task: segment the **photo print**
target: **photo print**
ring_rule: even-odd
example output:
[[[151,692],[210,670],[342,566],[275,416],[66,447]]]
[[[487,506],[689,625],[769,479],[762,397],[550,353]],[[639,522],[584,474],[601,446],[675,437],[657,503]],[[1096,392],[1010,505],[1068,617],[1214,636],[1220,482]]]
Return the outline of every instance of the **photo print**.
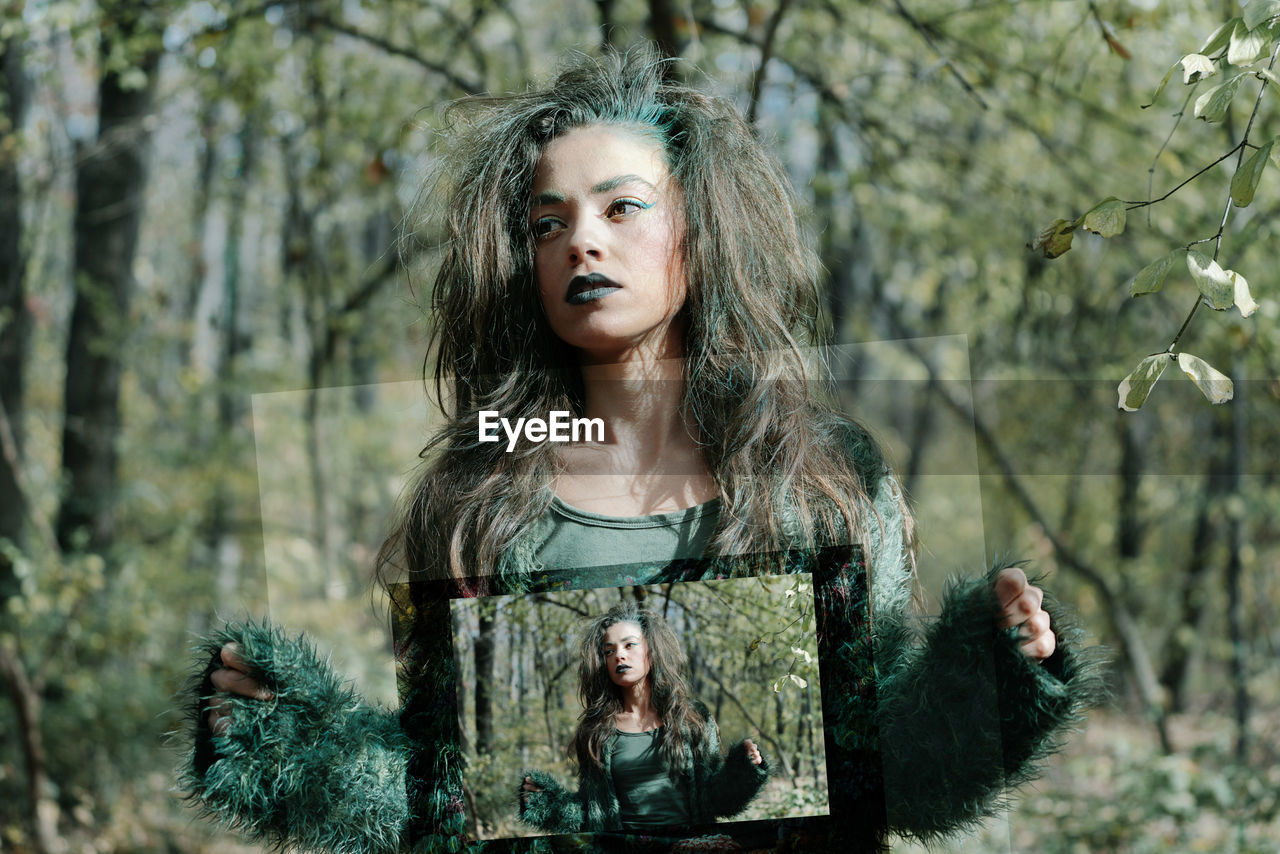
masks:
[[[403,612],[395,628],[407,730],[432,748],[414,752],[433,764],[419,773],[449,777],[455,796],[435,816],[423,816],[415,835],[461,835],[487,851],[526,851],[532,836],[557,849],[582,843],[582,830],[608,850],[695,851],[712,844],[757,845],[791,835],[826,833],[834,826],[829,792],[843,797],[863,784],[841,773],[851,746],[835,744],[827,731],[832,719],[846,720],[846,728],[874,741],[874,685],[857,677],[856,655],[870,657],[870,639],[861,551],[852,545],[763,556],[686,560],[663,565],[631,564],[572,571],[544,571],[529,583],[527,591],[509,595],[493,577],[398,585],[393,592]],[[584,707],[582,641],[594,620],[622,603],[655,613],[676,638],[683,657],[680,687],[715,729],[726,768],[736,760],[741,766],[747,738],[759,751],[768,782],[731,818],[709,819],[703,805],[734,801],[724,787],[701,792],[691,763],[677,790],[693,805],[687,825],[649,832],[633,828],[538,827],[529,808],[523,821],[518,793],[526,776],[564,788],[558,806],[545,821],[617,805],[596,803],[602,799],[580,780],[574,741]],[[432,698],[403,693],[411,685],[433,682]],[[868,712],[862,727],[847,728],[851,707]],[[657,651],[670,669],[671,649]]]

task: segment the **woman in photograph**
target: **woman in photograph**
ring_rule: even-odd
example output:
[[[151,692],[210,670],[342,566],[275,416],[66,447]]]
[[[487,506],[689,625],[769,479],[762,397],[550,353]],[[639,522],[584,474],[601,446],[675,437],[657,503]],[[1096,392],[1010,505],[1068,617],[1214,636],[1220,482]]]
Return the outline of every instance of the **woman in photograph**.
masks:
[[[530,772],[520,784],[520,818],[533,827],[551,831],[613,830],[679,839],[683,831],[740,813],[768,779],[768,767],[755,743],[746,738],[722,757],[717,727],[706,706],[688,696],[688,661],[676,634],[660,614],[633,604],[619,604],[584,628],[579,645],[579,693],[584,707],[573,742],[579,773],[579,791],[571,793],[546,773]]]
[[[469,99],[455,106],[451,149],[426,200],[441,215],[446,239],[432,297],[436,390],[448,415],[378,560],[384,579],[487,578],[489,591],[521,592],[540,570],[769,554],[841,543],[859,546],[861,581],[832,600],[841,627],[826,723],[831,744],[833,839],[856,848],[877,849],[889,830],[929,840],[976,824],[996,810],[1007,787],[1025,781],[1095,695],[1098,675],[1079,656],[1077,634],[1017,567],[1001,565],[951,588],[937,620],[921,631],[913,621],[914,545],[910,512],[875,442],[814,388],[819,365],[802,349],[825,340],[819,317],[820,265],[800,230],[792,191],[781,167],[729,102],[671,81],[651,50],[571,58],[548,86],[508,97]],[[464,844],[466,821],[458,749],[439,733],[440,721],[456,714],[447,673],[408,654],[405,706],[395,713],[366,706],[304,643],[268,626],[231,625],[209,642],[199,698],[192,701],[195,742],[181,784],[205,811],[256,836],[309,849],[350,852],[455,849]],[[515,443],[481,441],[480,412],[495,413],[513,425],[558,411],[603,421],[603,440],[559,443],[522,432]],[[666,737],[665,768],[706,747],[689,718],[668,720],[663,714],[625,722],[642,732],[652,723],[682,728],[678,746]],[[532,775],[522,789],[526,816],[564,801]],[[586,798],[580,830],[612,828],[611,798]],[[585,774],[595,769],[607,718],[587,743]],[[695,820],[712,814],[694,794],[683,802]],[[804,844],[778,831],[783,847]]]

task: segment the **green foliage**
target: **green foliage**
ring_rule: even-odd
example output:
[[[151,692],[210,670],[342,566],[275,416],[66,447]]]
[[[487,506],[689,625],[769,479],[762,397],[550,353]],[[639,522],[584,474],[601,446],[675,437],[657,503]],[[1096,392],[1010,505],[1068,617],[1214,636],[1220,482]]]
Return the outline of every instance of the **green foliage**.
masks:
[[[1178,354],[1177,361],[1180,368],[1195,384],[1211,403],[1218,404],[1231,400],[1234,395],[1232,381],[1200,358],[1184,351]]]
[[[1192,250],[1187,253],[1187,265],[1192,277],[1200,292],[1209,302],[1213,308],[1222,310],[1232,306],[1234,299],[1234,288],[1230,272],[1220,267],[1217,262],[1198,252]]]
[[[1153,854],[1169,852],[1234,851],[1244,854],[1265,854],[1274,848],[1275,833],[1280,832],[1280,771],[1274,768],[1261,772],[1239,765],[1226,747],[1207,733],[1196,734],[1196,744],[1183,754],[1161,755],[1157,746],[1130,724],[1108,714],[1094,719],[1098,730],[1087,751],[1055,761],[1047,777],[1054,790],[1037,792],[1026,797],[1008,821],[1009,842],[990,832],[976,837],[966,845],[948,846],[943,850],[976,854],[1012,844],[1013,851],[1034,849],[1049,854],[1114,851]],[[1031,836],[1028,827],[1047,822],[1056,829],[1052,836]]]
[[[1124,378],[1119,387],[1119,407],[1126,411],[1135,411],[1143,405],[1154,386],[1173,357],[1168,352],[1145,357],[1132,372]]]
[[[1197,118],[1210,122],[1218,122],[1223,120],[1241,82],[1246,75],[1242,72],[1215,86],[1198,97],[1194,106],[1193,115]]]
[[[1126,208],[1124,203],[1114,197],[1109,197],[1096,205],[1084,215],[1081,224],[1084,229],[1105,238],[1113,237],[1123,232],[1126,220]]]
[[[1233,203],[1239,207],[1246,207],[1251,204],[1264,168],[1271,153],[1275,141],[1274,137],[1254,152],[1237,170],[1231,181],[1230,194]]]
[[[1266,23],[1274,25],[1275,19],[1280,17],[1280,0],[1252,0],[1254,1],[1244,6],[1242,22],[1244,27],[1250,31],[1254,31]]]
[[[1184,70],[1183,85],[1195,83],[1216,73],[1216,67],[1210,58],[1202,54],[1189,54],[1180,61]]]
[[[1165,280],[1178,261],[1185,257],[1185,253],[1181,250],[1175,250],[1162,256],[1139,271],[1130,284],[1129,291],[1131,296],[1138,296],[1144,294],[1157,292],[1162,288]]]
[[[1280,45],[1280,21],[1272,4],[1249,5],[1244,17],[1232,17],[1212,32],[1198,52],[1186,54],[1164,74],[1151,101],[1158,101],[1177,67],[1182,66],[1184,85],[1193,87],[1186,100],[1189,104],[1196,86],[1206,78],[1219,77],[1221,81],[1195,98],[1191,115],[1210,123],[1227,123],[1238,91],[1246,80],[1261,80],[1261,86],[1243,136],[1214,163],[1239,155],[1227,194],[1227,209],[1214,236],[1187,242],[1186,261],[1193,280],[1206,305],[1219,311],[1237,305],[1245,318],[1258,309],[1244,276],[1217,263],[1232,208],[1251,206],[1267,164],[1273,157],[1274,137],[1260,146],[1250,142],[1249,135],[1259,118],[1267,85],[1277,80],[1273,68]],[[1071,247],[1069,228],[1080,227],[1108,238],[1123,232],[1126,211],[1157,205],[1210,171],[1211,164],[1188,177],[1163,196],[1129,203],[1110,196],[1071,224],[1061,218],[1029,245],[1049,258],[1057,258]],[[1143,360],[1122,382],[1119,389],[1119,408],[1132,412],[1142,406],[1164,367],[1155,356]],[[1166,254],[1146,264],[1130,281],[1129,294],[1134,297],[1161,291],[1177,252]],[[1207,390],[1221,387],[1221,383],[1196,380],[1207,399],[1217,404],[1231,399],[1231,395]],[[1188,317],[1165,352],[1172,357],[1201,300],[1197,298]],[[1197,370],[1188,372],[1193,378],[1206,376],[1205,370],[1219,373],[1197,357],[1193,357]],[[1190,247],[1207,242],[1215,244],[1211,258]],[[1228,65],[1245,69],[1227,77]],[[1267,67],[1253,66],[1269,56]]]
[[[1057,219],[1028,245],[1033,250],[1041,250],[1046,258],[1054,258],[1058,257],[1070,249],[1073,241],[1075,232],[1079,225],[1079,221],[1070,221],[1063,219]]]

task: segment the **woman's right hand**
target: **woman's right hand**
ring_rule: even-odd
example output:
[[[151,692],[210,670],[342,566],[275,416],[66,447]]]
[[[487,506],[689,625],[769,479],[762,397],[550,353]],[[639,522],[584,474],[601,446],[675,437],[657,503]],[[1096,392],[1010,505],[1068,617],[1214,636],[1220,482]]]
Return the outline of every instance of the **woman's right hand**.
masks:
[[[207,720],[210,731],[215,735],[222,735],[231,724],[232,705],[224,695],[233,694],[262,701],[271,700],[275,694],[250,675],[250,667],[238,656],[236,643],[228,643],[221,648],[220,656],[223,666],[213,671],[209,676],[213,686],[220,693],[209,702]]]

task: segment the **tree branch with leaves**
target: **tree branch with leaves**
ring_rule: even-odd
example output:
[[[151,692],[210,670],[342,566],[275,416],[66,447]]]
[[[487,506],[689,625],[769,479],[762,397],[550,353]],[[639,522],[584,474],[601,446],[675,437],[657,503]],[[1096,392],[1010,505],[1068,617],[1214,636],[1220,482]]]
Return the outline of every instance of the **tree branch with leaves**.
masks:
[[[1074,219],[1058,218],[1027,245],[1047,258],[1057,258],[1070,249],[1076,230],[1083,229],[1109,239],[1124,232],[1128,211],[1163,203],[1185,187],[1213,172],[1218,165],[1235,156],[1235,165],[1217,230],[1214,234],[1189,241],[1143,266],[1129,281],[1129,295],[1137,297],[1159,292],[1182,260],[1197,291],[1189,312],[1165,349],[1144,357],[1118,386],[1118,407],[1125,411],[1139,410],[1168,365],[1175,361],[1212,404],[1229,402],[1235,394],[1231,379],[1201,358],[1178,347],[1202,304],[1218,312],[1236,308],[1244,318],[1250,317],[1258,308],[1244,275],[1219,263],[1223,240],[1233,209],[1251,205],[1268,161],[1280,168],[1280,150],[1276,150],[1274,137],[1260,144],[1251,139],[1270,84],[1280,87],[1275,65],[1280,49],[1280,0],[1255,0],[1212,32],[1197,52],[1188,54],[1167,70],[1147,108],[1157,101],[1176,71],[1182,68],[1184,85],[1195,87],[1208,77],[1220,76],[1223,80],[1194,100],[1193,117],[1212,123],[1227,121],[1235,96],[1249,76],[1258,79],[1259,85],[1243,135],[1230,149],[1159,196],[1140,200],[1124,200],[1111,195]],[[1210,255],[1195,248],[1211,242],[1213,249]],[[1176,115],[1179,124],[1186,107]],[[1190,104],[1194,88],[1185,100]]]

